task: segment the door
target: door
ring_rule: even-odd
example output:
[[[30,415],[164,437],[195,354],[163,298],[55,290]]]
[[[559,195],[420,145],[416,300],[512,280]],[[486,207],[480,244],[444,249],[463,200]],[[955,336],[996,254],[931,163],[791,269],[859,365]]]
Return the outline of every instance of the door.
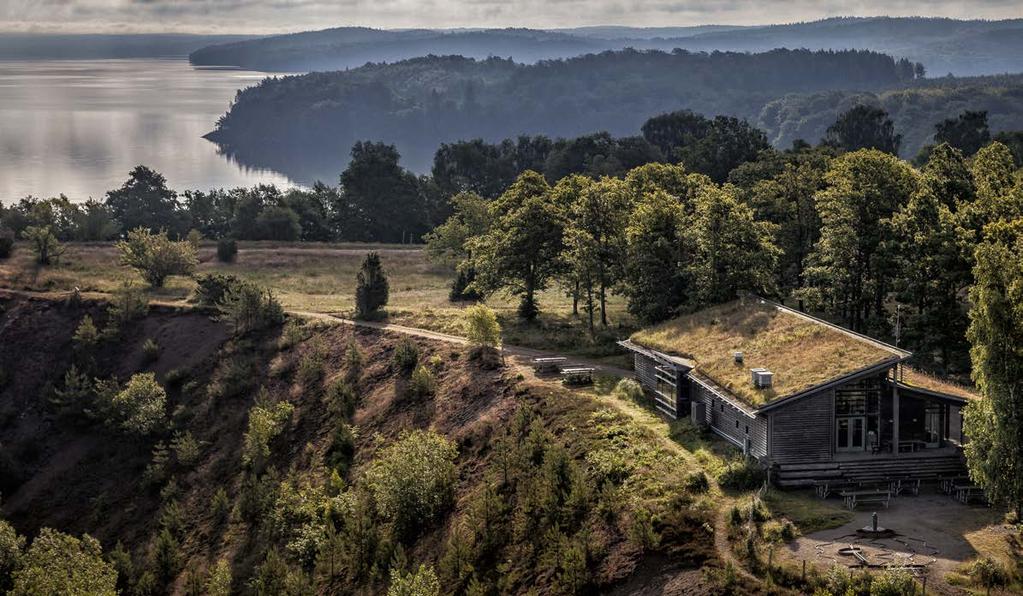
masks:
[[[845,452],[856,451],[863,451],[865,447],[865,417],[844,417],[836,419],[836,450]]]

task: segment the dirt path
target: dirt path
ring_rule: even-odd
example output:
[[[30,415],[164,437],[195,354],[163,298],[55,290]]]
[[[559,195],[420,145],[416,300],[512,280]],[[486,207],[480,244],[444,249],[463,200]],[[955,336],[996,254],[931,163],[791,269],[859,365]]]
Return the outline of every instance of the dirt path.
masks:
[[[306,318],[331,321],[353,326],[393,332],[460,345],[468,345],[468,340],[463,337],[417,328],[383,322],[354,320],[330,314],[305,311],[288,311],[290,314]],[[576,357],[569,357],[572,362],[593,367],[599,373],[622,378],[633,378],[633,371]],[[558,353],[517,346],[505,345],[502,350],[505,355],[525,359],[558,356]]]

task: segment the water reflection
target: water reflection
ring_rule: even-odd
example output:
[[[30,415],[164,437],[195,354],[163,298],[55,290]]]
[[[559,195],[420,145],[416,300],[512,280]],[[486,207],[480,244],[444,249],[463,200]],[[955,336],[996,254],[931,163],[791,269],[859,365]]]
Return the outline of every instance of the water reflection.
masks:
[[[259,82],[261,73],[219,69],[192,69],[185,60],[104,60],[100,61],[38,61],[0,62],[0,202],[9,203],[29,194],[46,197],[63,193],[76,200],[102,196],[106,190],[120,186],[133,166],[143,163],[163,173],[172,187],[181,190],[271,183],[292,186],[290,177],[264,168],[243,167],[219,154],[216,146],[202,138],[226,110],[237,89]]]

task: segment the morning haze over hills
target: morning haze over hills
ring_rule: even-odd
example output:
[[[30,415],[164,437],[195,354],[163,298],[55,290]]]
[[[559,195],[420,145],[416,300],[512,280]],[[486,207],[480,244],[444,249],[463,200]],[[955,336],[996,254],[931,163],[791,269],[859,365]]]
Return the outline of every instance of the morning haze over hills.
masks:
[[[522,135],[571,137],[605,131],[615,136],[636,136],[646,118],[684,108],[709,116],[724,115],[745,119],[765,132],[773,146],[783,148],[798,140],[817,143],[838,114],[862,102],[887,109],[904,141],[899,154],[909,158],[933,140],[934,124],[966,110],[987,110],[993,131],[1023,129],[1020,78],[1003,74],[1023,72],[1023,20],[983,21],[881,17],[877,18],[835,18],[813,22],[753,27],[710,26],[645,28],[606,27],[548,30],[515,29],[391,30],[340,28],[211,45],[191,53],[190,61],[197,66],[230,65],[264,71],[322,71],[300,77],[272,78],[242,92],[208,137],[238,163],[277,170],[303,183],[333,178],[353,143],[364,138],[396,144],[406,166],[419,173],[428,172],[440,144],[479,137],[491,143]]]

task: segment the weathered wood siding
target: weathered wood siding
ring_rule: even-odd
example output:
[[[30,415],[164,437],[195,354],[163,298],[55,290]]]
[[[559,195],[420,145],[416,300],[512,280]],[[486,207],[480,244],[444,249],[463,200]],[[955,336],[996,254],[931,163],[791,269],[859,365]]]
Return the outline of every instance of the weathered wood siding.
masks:
[[[829,390],[799,399],[792,403],[778,408],[768,413],[769,418],[770,458],[772,462],[781,463],[800,461],[827,461],[832,458],[833,432],[835,424],[834,417],[834,400],[833,391]]]
[[[634,353],[634,368],[637,378],[643,387],[651,391],[656,389],[657,381],[655,374],[656,361],[648,357],[638,353]]]
[[[750,441],[750,455],[761,459],[767,455],[768,424],[763,416],[753,417],[744,412],[734,405],[718,396],[706,387],[697,382],[692,382],[691,387],[693,401],[702,401],[706,406],[706,423],[721,435],[728,439],[740,448],[745,448],[747,437]]]

